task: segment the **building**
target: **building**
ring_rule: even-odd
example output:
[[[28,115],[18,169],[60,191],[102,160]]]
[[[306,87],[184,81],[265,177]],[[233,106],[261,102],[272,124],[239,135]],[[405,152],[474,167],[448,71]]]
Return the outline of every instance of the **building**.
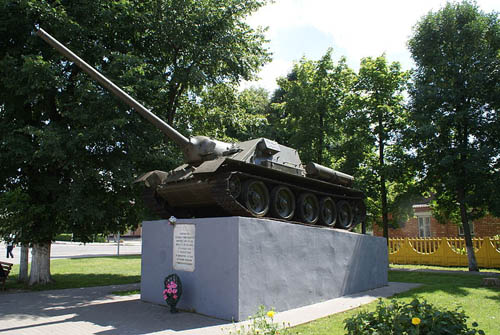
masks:
[[[389,237],[419,237],[423,238],[428,237],[463,237],[463,228],[452,223],[444,224],[439,223],[432,215],[432,211],[428,203],[422,203],[413,205],[414,217],[411,218],[397,229],[389,228]],[[500,235],[500,218],[490,216],[486,216],[473,222],[470,226],[473,237],[490,237]],[[383,236],[383,232],[382,227],[375,225],[372,232],[376,236]]]

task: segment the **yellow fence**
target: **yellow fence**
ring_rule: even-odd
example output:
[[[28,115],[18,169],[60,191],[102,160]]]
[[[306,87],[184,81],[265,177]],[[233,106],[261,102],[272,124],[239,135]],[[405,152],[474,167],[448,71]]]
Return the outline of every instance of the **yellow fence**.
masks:
[[[431,265],[454,266],[468,266],[465,242],[464,238],[389,238],[389,262],[395,264],[420,264]],[[479,267],[490,268],[500,268],[500,240],[489,238],[473,238],[476,259]]]

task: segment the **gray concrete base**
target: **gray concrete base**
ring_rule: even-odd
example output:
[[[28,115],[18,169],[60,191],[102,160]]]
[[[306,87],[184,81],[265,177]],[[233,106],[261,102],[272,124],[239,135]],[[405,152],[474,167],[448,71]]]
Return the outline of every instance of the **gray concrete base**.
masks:
[[[184,292],[179,304],[179,308],[227,320],[244,320],[255,313],[261,304],[280,312],[387,285],[388,260],[386,241],[382,238],[357,234],[335,229],[297,225],[272,220],[238,217],[187,219],[178,220],[176,224],[194,224],[196,229],[194,271],[173,271],[173,228],[166,220],[143,222],[141,300],[165,305],[162,295],[165,276],[176,272],[182,280]]]

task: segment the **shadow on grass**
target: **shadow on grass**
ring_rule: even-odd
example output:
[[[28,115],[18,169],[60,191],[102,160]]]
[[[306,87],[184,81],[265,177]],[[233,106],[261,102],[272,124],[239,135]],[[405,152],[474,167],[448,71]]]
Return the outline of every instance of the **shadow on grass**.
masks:
[[[459,274],[438,273],[420,272],[389,271],[389,281],[413,283],[420,283],[425,285],[397,295],[400,297],[413,297],[419,294],[426,293],[441,292],[458,297],[465,297],[470,294],[468,289],[479,289],[495,293],[499,292],[498,288],[488,287],[482,286],[482,282],[483,276],[479,275]],[[497,297],[491,299],[497,299]]]
[[[500,303],[500,288],[496,287],[496,288],[489,287],[491,288],[489,289],[497,294],[491,296],[487,296],[486,298],[494,301],[498,303]]]

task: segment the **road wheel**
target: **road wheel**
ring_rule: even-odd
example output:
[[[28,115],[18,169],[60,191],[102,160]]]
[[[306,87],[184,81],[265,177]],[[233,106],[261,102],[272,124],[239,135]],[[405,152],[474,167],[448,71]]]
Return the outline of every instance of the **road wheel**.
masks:
[[[290,220],[294,216],[295,210],[295,197],[292,191],[288,187],[284,186],[277,186],[272,189],[271,195],[271,213],[274,217],[286,220]]]
[[[319,215],[319,203],[317,198],[314,194],[310,193],[304,193],[299,196],[297,203],[297,210],[298,218],[303,222],[309,224],[314,224],[317,222]]]
[[[321,224],[332,227],[334,226],[337,220],[337,209],[334,201],[329,197],[325,197],[321,199],[320,204],[319,220]]]
[[[241,182],[238,176],[234,175],[232,175],[229,180],[228,183],[228,188],[231,195],[234,199],[236,199],[240,196],[242,188]]]
[[[337,227],[343,229],[350,229],[353,221],[353,217],[352,208],[348,201],[342,200],[338,202],[337,203],[338,218],[337,221]]]
[[[266,215],[269,210],[270,203],[269,199],[270,199],[268,190],[266,186],[263,182],[255,180],[248,180],[243,184],[242,193],[242,200],[244,205],[253,216],[257,217],[261,217]]]

